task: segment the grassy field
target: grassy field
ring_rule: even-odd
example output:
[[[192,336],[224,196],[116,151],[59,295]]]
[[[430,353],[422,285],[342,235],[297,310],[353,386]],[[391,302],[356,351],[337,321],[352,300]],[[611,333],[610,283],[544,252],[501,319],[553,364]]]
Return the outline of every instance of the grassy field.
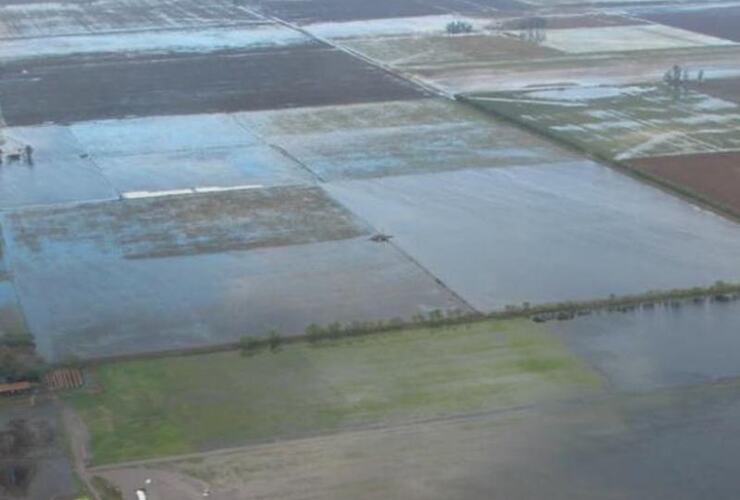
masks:
[[[94,464],[98,464],[192,452],[374,424],[389,424],[468,412],[510,408],[558,398],[566,398],[599,389],[600,379],[543,327],[526,320],[510,320],[431,330],[422,329],[346,340],[319,346],[301,344],[286,346],[276,352],[263,352],[247,357],[235,352],[197,356],[137,361],[101,366],[96,373],[103,392],[75,394],[69,398],[89,427]]]
[[[736,103],[722,100],[691,90],[677,91],[663,84],[655,85],[605,86],[577,88],[573,87],[526,91],[477,94],[468,96],[471,102],[537,129],[553,137],[606,157],[619,160],[628,158],[695,153],[708,153],[740,148],[740,109]]]

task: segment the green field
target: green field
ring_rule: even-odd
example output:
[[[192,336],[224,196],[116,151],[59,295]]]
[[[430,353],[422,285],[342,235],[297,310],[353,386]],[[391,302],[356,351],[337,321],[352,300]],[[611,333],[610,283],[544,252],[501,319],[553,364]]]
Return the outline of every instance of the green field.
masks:
[[[631,158],[694,153],[709,153],[740,148],[740,105],[691,90],[676,90],[664,84],[648,85],[577,87],[553,88],[523,91],[473,94],[464,97],[470,102],[538,130],[549,136],[576,146],[583,150],[616,160]]]
[[[98,464],[229,447],[278,438],[287,438],[374,424],[391,424],[468,412],[510,408],[558,398],[567,398],[599,389],[601,379],[567,351],[563,345],[543,327],[525,319],[479,323],[441,329],[422,329],[343,340],[316,346],[305,344],[288,345],[276,352],[267,351],[244,357],[235,352],[185,357],[135,361],[101,366],[95,373],[103,391],[79,393],[69,397],[89,428],[94,463]]]

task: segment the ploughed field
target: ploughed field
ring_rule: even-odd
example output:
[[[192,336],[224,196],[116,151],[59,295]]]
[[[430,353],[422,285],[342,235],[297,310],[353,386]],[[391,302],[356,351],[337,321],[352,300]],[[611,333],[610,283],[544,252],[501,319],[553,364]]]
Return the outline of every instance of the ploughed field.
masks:
[[[245,335],[264,335],[272,329],[287,333],[298,333],[311,323],[410,317],[420,311],[466,309],[462,303],[393,247],[369,242],[370,228],[314,186],[293,186],[135,199],[52,208],[37,208],[6,214],[2,223],[7,235],[16,286],[41,353],[48,358],[59,360],[72,355],[93,357],[230,343]]]
[[[137,57],[124,60],[98,61],[74,57],[30,63],[8,63],[3,69],[3,77],[0,81],[3,114],[8,125],[29,125],[49,122],[64,123],[110,118],[224,112],[416,98],[423,97],[425,93],[398,78],[331,48],[301,45],[296,47],[220,55],[196,55],[161,57]]]
[[[669,183],[716,202],[730,210],[740,214],[740,151],[733,152],[702,154],[690,154],[674,156],[658,156],[646,158],[641,158],[630,161],[631,166],[640,171],[664,180]]]

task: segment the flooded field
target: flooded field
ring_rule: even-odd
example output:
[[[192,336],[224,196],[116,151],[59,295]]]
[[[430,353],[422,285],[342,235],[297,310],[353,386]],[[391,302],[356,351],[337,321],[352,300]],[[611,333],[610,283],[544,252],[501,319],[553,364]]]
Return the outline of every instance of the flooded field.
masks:
[[[0,61],[27,60],[85,55],[90,56],[124,57],[129,53],[163,55],[175,53],[210,53],[243,50],[263,50],[302,45],[316,45],[312,40],[303,34],[278,25],[261,24],[227,29],[222,27],[210,28],[175,29],[83,35],[76,34],[67,36],[27,38],[4,40],[0,46]]]
[[[243,335],[265,335],[273,328],[286,335],[300,333],[311,323],[410,317],[418,312],[465,307],[393,247],[369,242],[370,229],[313,187],[244,190],[185,196],[169,196],[6,213],[3,222],[7,244],[8,261],[13,268],[17,289],[41,353],[49,359],[62,359],[69,354],[90,357],[235,342]]]
[[[712,302],[708,300],[700,302],[686,301],[626,312],[599,313],[565,322],[552,322],[551,330],[564,339],[574,352],[586,359],[607,377],[612,386],[619,391],[636,392],[670,387],[694,385],[739,377],[740,371],[735,354],[740,344],[740,302]]]
[[[23,161],[4,164],[0,170],[0,209],[4,209],[29,205],[38,205],[87,200],[111,199],[116,196],[115,191],[96,166],[89,158],[85,158],[85,151],[73,135],[63,127],[44,126],[40,127],[22,127],[2,131],[8,139],[22,143],[33,143],[35,148],[32,166]]]
[[[249,130],[287,151],[313,172],[320,180],[329,180],[376,177],[405,174],[418,174],[469,168],[503,167],[547,163],[554,161],[573,159],[572,155],[532,135],[490,120],[486,115],[473,109],[440,99],[419,100],[348,106],[337,106],[239,114],[237,119]]]
[[[251,0],[250,4],[259,11],[272,16],[303,24],[319,22],[329,22],[361,20],[380,20],[407,17],[429,16],[456,12],[464,14],[491,11],[495,9],[508,10],[526,8],[524,4],[515,0],[408,0],[383,0],[372,2],[360,0]]]
[[[512,167],[504,169],[465,170],[422,176],[403,176],[369,180],[330,183],[327,190],[344,205],[382,231],[392,235],[397,244],[479,310],[488,311],[528,302],[543,303],[637,293],[649,290],[708,285],[719,279],[738,280],[737,253],[740,249],[740,229],[736,224],[597,164],[584,161],[532,167]]]
[[[482,94],[472,94],[471,100],[482,107],[522,121],[552,136],[590,151],[620,160],[628,158],[665,155],[720,152],[740,148],[740,107],[737,103],[716,98],[696,91],[675,89],[663,84],[649,85],[574,87],[549,88],[517,92]]]
[[[424,97],[424,93],[409,83],[335,49],[313,46],[297,46],[289,49],[249,51],[226,55],[206,55],[170,56],[161,58],[140,56],[119,60],[94,62],[83,58],[68,57],[61,62],[45,61],[6,64],[0,83],[0,101],[5,119],[9,125],[31,125],[49,122],[63,123],[110,118],[224,112],[380,101]],[[62,92],[65,99],[56,99]]]

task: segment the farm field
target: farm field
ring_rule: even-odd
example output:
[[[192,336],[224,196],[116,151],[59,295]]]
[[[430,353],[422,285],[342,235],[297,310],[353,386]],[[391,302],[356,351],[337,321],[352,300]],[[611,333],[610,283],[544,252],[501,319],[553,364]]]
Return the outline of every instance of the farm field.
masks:
[[[341,433],[322,437],[267,444],[232,453],[203,457],[188,461],[101,471],[97,473],[115,481],[128,491],[140,486],[145,478],[154,478],[152,489],[164,500],[197,500],[206,486],[218,500],[241,500],[247,498],[279,498],[288,500],[361,498],[366,499],[398,498],[428,500],[499,498],[549,498],[557,500],[632,499],[644,494],[658,500],[692,500],[710,492],[713,499],[732,500],[736,493],[736,473],[726,464],[740,453],[738,418],[740,411],[737,382],[695,390],[668,391],[645,396],[617,397],[602,402],[568,406],[557,410],[481,416],[395,428]],[[695,478],[711,476],[711,486]]]
[[[326,197],[320,189],[308,187],[286,187],[149,198],[22,211],[8,214],[3,219],[9,264],[13,267],[16,286],[40,352],[49,359],[62,360],[67,356],[94,357],[235,342],[243,335],[265,335],[274,328],[287,335],[301,333],[309,323],[406,317],[436,309],[465,309],[464,305],[393,247],[369,242],[370,229]]]
[[[535,304],[628,294],[642,291],[708,285],[719,279],[739,279],[736,258],[740,243],[736,224],[700,210],[685,202],[600,165],[585,160],[530,167],[526,166],[497,169],[465,170],[428,175],[404,176],[328,183],[328,193],[363,219],[393,236],[395,243],[481,312],[529,302]]]
[[[302,108],[280,111],[240,113],[236,119],[248,130],[290,154],[322,181],[410,174],[423,174],[450,170],[540,164],[572,159],[573,155],[531,135],[489,120],[483,113],[442,99],[423,99],[419,100],[317,108]]]
[[[31,141],[35,144],[34,165],[0,171],[0,176],[8,181],[0,186],[4,195],[0,206],[15,206],[115,198],[131,192],[156,192],[182,189],[307,184],[313,181],[312,175],[239,124],[232,115],[215,114],[82,122],[71,126],[52,126],[8,127],[4,133],[7,137],[20,142]]]
[[[7,138],[17,141],[32,141],[36,146],[33,166],[20,164],[0,169],[0,208],[4,209],[28,205],[37,205],[101,199],[110,199],[115,197],[114,191],[93,162],[88,158],[83,158],[84,152],[76,139],[67,130],[57,127],[35,127],[31,128],[18,128],[11,131],[3,131]]]
[[[212,443],[217,430],[231,429],[228,447],[236,446],[249,433],[262,432],[294,438],[186,457],[93,469],[93,473],[109,479],[128,492],[153,477],[152,489],[164,500],[197,498],[206,488],[219,500],[268,497],[292,499],[358,497],[363,498],[482,498],[494,491],[509,498],[526,498],[547,492],[550,498],[593,498],[594,492],[618,499],[632,498],[636,492],[650,492],[651,498],[693,498],[706,488],[701,481],[680,479],[687,473],[713,473],[712,491],[715,498],[733,498],[735,481],[731,468],[720,465],[738,453],[740,442],[734,438],[740,399],[736,368],[731,362],[738,303],[685,302],[680,309],[669,305],[627,312],[597,313],[571,321],[540,324],[524,321],[492,321],[445,329],[407,331],[311,346],[288,346],[279,352],[240,357],[236,353],[111,364],[96,375],[105,388],[101,394],[77,394],[71,400],[92,428],[92,450],[112,451],[111,462],[141,453],[162,454],[188,452],[197,441]],[[562,350],[564,344],[597,367],[594,372]],[[464,414],[447,414],[449,408],[488,408]],[[258,402],[264,413],[257,412],[243,401]],[[329,424],[340,432],[319,432]],[[380,425],[357,425],[364,418]],[[283,398],[276,398],[273,386],[279,386]],[[320,433],[312,438],[304,425]],[[134,438],[118,443],[129,432]],[[693,355],[701,344],[702,357]]]
[[[34,125],[48,122],[63,123],[126,117],[228,112],[259,109],[270,109],[314,105],[339,104],[424,97],[424,93],[402,80],[334,49],[308,46],[296,46],[289,50],[249,51],[226,55],[194,55],[157,58],[142,56],[107,62],[94,63],[82,58],[68,57],[63,62],[7,63],[4,68],[4,78],[0,79],[3,113],[8,125]],[[59,92],[64,92],[65,99],[54,99]],[[340,78],[332,78],[332,74],[341,74]]]
[[[692,90],[676,90],[664,84],[646,85],[543,88],[535,90],[486,94],[473,94],[467,97],[475,104],[516,120],[556,138],[590,152],[619,160],[638,157],[717,152],[740,149],[740,108],[737,103],[723,100]]]
[[[312,40],[300,33],[277,25],[259,24],[226,30],[222,27],[204,28],[175,29],[82,35],[76,34],[53,37],[53,44],[49,42],[49,37],[24,38],[3,40],[0,50],[0,61],[28,60],[74,56],[118,57],[133,52],[138,54],[161,55],[176,53],[187,53],[191,54],[249,50],[254,51],[305,45],[316,45]]]
[[[724,39],[695,33],[690,31],[653,24],[646,25],[616,26],[548,30],[543,45],[569,53],[585,53],[639,51],[688,47],[697,47],[731,45],[735,43]]]
[[[669,8],[660,6],[635,9],[632,13],[640,18],[683,29],[740,42],[740,29],[738,24],[740,20],[740,6],[731,3],[727,5],[718,4],[698,6],[694,5],[681,7],[673,6]]]
[[[432,16],[453,13],[472,14],[496,11],[514,11],[528,8],[526,3],[515,0],[384,0],[373,2],[365,2],[361,0],[251,0],[250,4],[256,11],[302,25],[322,22],[387,21],[391,22],[398,18]]]
[[[738,103],[740,103],[740,78],[722,78],[703,82],[700,84],[695,84],[691,87],[698,91],[704,92],[715,97]]]
[[[430,330],[423,329],[357,338],[323,345],[287,345],[275,353],[267,351],[244,357],[235,352],[200,356],[120,363],[103,366],[95,373],[104,388],[102,394],[78,394],[70,400],[90,428],[93,461],[98,464],[235,446],[243,443],[319,433],[358,426],[385,425],[467,412],[500,410],[565,397],[574,397],[599,390],[599,377],[565,351],[557,339],[547,334],[546,328],[525,320],[512,320]]]
[[[478,92],[525,90],[543,86],[579,86],[643,84],[654,84],[661,81],[665,72],[675,64],[694,69],[703,68],[707,78],[737,76],[740,72],[737,67],[737,61],[740,56],[740,48],[733,45],[718,47],[699,47],[649,51],[611,52],[588,54],[567,54],[562,56],[537,59],[536,63],[526,59],[522,61],[503,60],[499,62],[465,67],[432,67],[415,70],[414,75],[447,92],[456,94]]]
[[[161,0],[0,0],[0,358],[0,498],[14,500],[107,498],[116,486],[126,500],[144,486],[149,500],[342,499],[736,500],[739,441],[740,373],[737,369],[740,235],[737,163],[740,159],[740,45],[735,4],[541,0]],[[16,418],[37,420],[22,450],[4,433]],[[74,389],[53,383],[63,377],[40,375],[38,355],[85,385]],[[4,384],[24,379],[37,382],[32,395],[5,396],[28,386]],[[334,340],[298,337],[308,332],[336,333]],[[670,85],[664,75],[676,66],[681,77]],[[6,334],[31,333],[31,339],[3,338]],[[382,327],[383,333],[345,335]]]
[[[348,47],[372,59],[399,69],[413,73],[429,69],[440,71],[445,68],[460,68],[491,65],[506,61],[536,60],[556,56],[560,51],[523,41],[518,38],[491,34],[480,34],[455,37],[440,34],[423,36],[358,38],[339,41],[343,46]]]
[[[0,2],[0,39],[7,40],[32,37],[51,37],[63,35],[78,35],[102,33],[213,26],[234,26],[264,22],[241,7],[227,0],[216,0],[205,4],[192,0],[165,0],[161,1],[147,0],[101,0],[93,2],[72,1],[64,2]]]
[[[740,151],[735,152],[702,154],[689,154],[676,156],[654,157],[633,159],[629,162],[630,166],[639,171],[661,179],[671,184],[678,186],[706,199],[710,199],[740,214]]]

